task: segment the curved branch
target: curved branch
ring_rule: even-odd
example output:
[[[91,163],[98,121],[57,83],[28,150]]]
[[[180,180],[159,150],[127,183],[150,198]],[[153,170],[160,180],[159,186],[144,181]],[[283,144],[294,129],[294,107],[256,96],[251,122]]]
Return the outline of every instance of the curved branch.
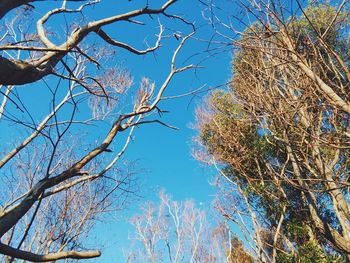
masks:
[[[142,8],[122,14],[91,22],[83,26],[77,27],[68,38],[66,42],[58,46],[52,43],[47,37],[43,26],[48,19],[55,14],[70,12],[77,12],[90,3],[85,4],[74,10],[65,9],[64,7],[52,10],[45,14],[37,23],[37,31],[40,39],[46,47],[53,50],[57,49],[57,51],[50,51],[45,53],[41,58],[27,61],[15,60],[11,60],[0,56],[0,70],[2,73],[0,76],[0,84],[7,85],[21,85],[34,82],[48,75],[53,73],[54,68],[61,59],[70,52],[91,32],[98,32],[104,26],[120,21],[130,21],[130,19],[144,15],[161,14],[171,17],[163,12],[178,0],[169,0],[159,9]],[[125,48],[129,47],[129,51],[136,53],[138,51],[123,43],[109,40],[113,44]],[[158,42],[155,46],[159,46]]]
[[[16,258],[30,261],[35,262],[46,262],[58,260],[63,259],[85,259],[98,257],[102,254],[101,253],[100,251],[65,251],[54,253],[46,254],[44,255],[36,254],[18,249],[13,248],[13,247],[0,243],[0,253],[1,253],[8,256]]]
[[[160,25],[160,32],[158,36],[158,38],[154,46],[152,47],[150,47],[144,50],[139,50],[125,43],[117,41],[113,39],[106,33],[100,28],[95,31],[96,34],[98,35],[105,41],[109,44],[115,46],[125,49],[131,52],[132,53],[139,55],[143,55],[154,51],[160,47],[161,46],[160,43],[162,36],[162,34],[164,30],[162,25]]]

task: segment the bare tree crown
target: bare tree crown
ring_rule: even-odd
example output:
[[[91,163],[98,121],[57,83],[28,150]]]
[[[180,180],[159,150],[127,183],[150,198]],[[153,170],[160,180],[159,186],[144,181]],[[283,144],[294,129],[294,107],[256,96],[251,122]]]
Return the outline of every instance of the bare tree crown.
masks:
[[[0,44],[0,92],[1,96],[0,109],[0,122],[7,121],[15,124],[27,135],[9,149],[3,149],[0,156],[1,184],[4,188],[0,211],[0,252],[8,263],[18,259],[38,262],[91,258],[100,256],[100,251],[84,251],[81,241],[94,223],[105,212],[121,208],[132,190],[133,180],[130,176],[132,172],[117,165],[132,139],[134,127],[148,123],[157,123],[171,128],[154,114],[163,112],[158,105],[174,77],[179,73],[195,67],[189,64],[182,67],[176,67],[176,59],[182,48],[194,33],[194,26],[182,17],[171,13],[171,8],[178,0],[163,1],[162,5],[154,8],[148,5],[141,8],[99,19],[86,21],[86,18],[70,23],[65,36],[56,39],[48,26],[49,21],[61,15],[70,16],[83,14],[89,8],[100,5],[101,1],[60,1],[54,2],[55,7],[42,13],[38,1],[23,0],[17,1],[0,0],[0,17],[2,21]],[[126,92],[134,83],[130,72],[122,66],[112,66],[107,60],[114,55],[114,49],[122,49],[132,55],[144,55],[158,50],[162,45],[163,39],[172,34],[159,22],[154,45],[141,49],[115,39],[104,30],[106,26],[122,22],[126,22],[135,26],[148,26],[138,20],[146,17],[154,19],[160,16],[170,20],[178,20],[187,28],[189,33],[181,37],[172,53],[169,63],[169,71],[162,82],[156,86],[147,78],[143,79],[132,106],[120,105],[120,101]],[[41,107],[51,110],[38,122],[23,99],[18,94],[19,89],[37,89],[39,84],[49,94]],[[95,144],[85,142],[82,133],[79,137],[74,135],[80,125],[99,125],[99,121],[108,119],[110,124],[102,139],[94,138]],[[91,118],[81,119],[80,110],[91,110]],[[125,141],[116,147],[113,143],[117,137]],[[99,38],[94,44],[91,37]],[[32,94],[31,99],[38,99]],[[126,137],[120,134],[127,132]],[[39,14],[39,19],[33,20]]]

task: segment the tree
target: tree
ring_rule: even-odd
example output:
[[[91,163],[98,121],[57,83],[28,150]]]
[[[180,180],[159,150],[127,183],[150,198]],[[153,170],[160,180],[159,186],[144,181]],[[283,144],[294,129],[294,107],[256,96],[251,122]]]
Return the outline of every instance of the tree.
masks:
[[[311,262],[339,261],[341,256],[348,259],[350,254],[349,176],[349,98],[349,58],[347,54],[349,22],[348,1],[343,1],[337,6],[325,1],[314,1],[305,7],[298,1],[285,5],[277,1],[252,1],[246,5],[242,3],[242,8],[246,15],[254,17],[255,22],[248,25],[233,43],[236,49],[232,63],[233,75],[229,90],[214,92],[208,100],[207,106],[198,111],[200,141],[222,174],[235,190],[236,195],[245,202],[219,206],[224,214],[244,227],[247,218],[251,221],[243,231],[254,233],[248,239],[254,243],[256,256],[260,261],[271,262]],[[229,27],[213,14],[213,24],[217,34],[231,40],[233,39],[220,31],[220,24]],[[248,216],[241,218],[242,212],[248,211]]]
[[[164,1],[163,5],[154,9],[147,5],[134,10],[108,17],[88,21],[84,14],[92,6],[98,6],[100,1],[67,1],[53,2],[29,0],[14,1],[2,0],[0,4],[1,31],[0,78],[1,90],[0,121],[6,121],[18,126],[11,132],[18,137],[17,145],[2,149],[0,160],[1,177],[0,252],[8,263],[18,259],[29,261],[53,261],[61,259],[71,260],[98,257],[100,251],[82,251],[83,245],[82,240],[96,220],[111,209],[120,209],[132,189],[132,180],[127,170],[120,171],[116,165],[124,153],[131,139],[135,127],[147,123],[157,123],[170,127],[157,118],[151,119],[155,113],[163,114],[158,105],[175,75],[195,66],[191,65],[180,67],[175,66],[176,59],[184,44],[194,33],[193,25],[180,16],[170,13],[170,9],[178,0]],[[121,64],[112,59],[115,47],[135,55],[144,55],[158,50],[165,37],[171,33],[159,22],[159,32],[154,39],[155,46],[140,50],[127,43],[114,39],[106,26],[123,22],[136,26],[144,25],[147,20],[152,22],[155,17],[179,21],[190,34],[180,36],[180,40],[172,39],[177,44],[169,64],[169,73],[157,88],[147,77],[141,81],[139,90],[132,96],[134,101],[130,104],[127,92],[133,84],[133,77]],[[97,134],[95,138],[85,136],[79,125],[100,125],[99,134],[108,124],[106,135]],[[64,36],[56,34],[57,26],[65,26],[67,32]],[[125,141],[123,146],[115,146],[116,137]],[[40,112],[34,112],[32,105],[34,101]],[[87,118],[85,113],[90,112],[92,117]],[[50,113],[44,114],[48,107]]]
[[[171,197],[163,192],[159,192],[160,201],[157,205],[151,202],[144,204],[141,208],[141,214],[134,216],[131,220],[136,232],[132,234],[130,238],[133,242],[130,250],[128,254],[128,262],[163,262],[163,261],[176,262],[253,262],[248,260],[250,257],[236,237],[232,238],[227,226],[223,223],[220,223],[215,227],[210,226],[215,222],[208,222],[205,211],[195,207],[193,200],[187,200],[184,202],[173,201]],[[238,257],[244,255],[244,257]]]

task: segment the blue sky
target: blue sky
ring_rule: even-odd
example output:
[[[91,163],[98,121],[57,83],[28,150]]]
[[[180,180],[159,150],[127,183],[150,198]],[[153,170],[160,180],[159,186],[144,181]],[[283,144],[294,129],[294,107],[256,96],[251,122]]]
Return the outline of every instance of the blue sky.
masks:
[[[122,249],[128,249],[128,234],[133,230],[128,221],[129,216],[138,211],[139,205],[147,200],[157,201],[157,196],[160,189],[164,188],[175,200],[194,199],[198,205],[209,208],[215,191],[214,187],[210,186],[209,182],[216,173],[195,160],[191,155],[192,147],[192,138],[198,133],[190,127],[195,121],[194,108],[201,103],[200,98],[193,100],[191,96],[179,99],[166,101],[161,104],[161,108],[170,112],[164,116],[164,121],[169,124],[178,127],[180,131],[175,131],[156,124],[147,125],[136,129],[135,140],[128,149],[124,159],[137,160],[138,167],[146,171],[138,174],[141,199],[136,200],[129,205],[127,210],[120,212],[117,216],[120,220],[106,228],[104,223],[98,227],[99,236],[103,231],[103,238],[108,239],[103,256],[95,262],[124,262],[122,255]],[[193,90],[205,84],[207,87],[216,86],[226,82],[230,76],[230,53],[223,53],[202,63],[205,68],[181,74],[176,77],[166,93],[170,95],[180,94],[189,90]],[[146,75],[157,84],[161,83],[167,73],[169,57],[173,52],[165,47],[154,55],[150,55],[145,58],[133,57],[127,59],[127,65],[136,79]],[[180,1],[173,9],[177,14],[183,14],[190,20],[196,20],[197,25],[203,23],[199,7],[196,1]],[[194,53],[205,49],[205,44],[192,40],[186,44],[180,60],[188,57]],[[202,54],[191,61],[195,64],[208,54]],[[208,34],[204,30],[197,34]],[[124,37],[129,40],[129,34]],[[147,67],[137,67],[141,64]],[[131,34],[131,38],[136,37]]]
[[[194,108],[201,103],[201,98],[184,97],[180,99],[164,101],[160,105],[163,110],[170,111],[161,119],[171,125],[178,127],[180,131],[175,131],[156,124],[145,125],[136,129],[134,142],[130,145],[123,159],[131,162],[136,160],[137,168],[141,171],[136,175],[139,183],[139,194],[141,198],[135,199],[128,205],[127,209],[115,214],[116,218],[114,223],[104,222],[98,225],[91,235],[92,244],[105,241],[102,257],[97,259],[96,262],[124,262],[122,249],[128,249],[128,236],[133,230],[128,221],[131,215],[139,211],[139,205],[148,200],[157,201],[158,192],[161,188],[173,196],[174,200],[194,199],[199,207],[200,203],[203,208],[209,208],[216,189],[208,184],[216,173],[197,161],[191,156],[192,146],[192,138],[198,133],[190,127],[195,121]],[[167,90],[167,95],[177,95],[197,88],[203,85],[210,87],[220,85],[226,82],[230,76],[230,66],[231,54],[227,52],[208,59],[201,65],[205,68],[183,73],[177,76]],[[158,85],[163,81],[169,70],[169,60],[173,50],[165,43],[163,48],[155,53],[144,57],[131,56],[125,52],[117,50],[117,54],[125,66],[131,71],[136,83],[142,76],[147,76]],[[125,29],[125,23],[116,29],[113,25],[106,29],[126,41],[133,41],[139,48],[145,38],[149,41],[154,37],[155,29],[150,26],[143,27],[141,32]],[[184,15],[189,21],[196,21],[196,25],[203,24],[200,7],[197,1],[183,1],[178,2],[171,10],[175,13]],[[186,45],[178,61],[180,66],[182,62],[193,54],[204,50],[207,44],[191,40]],[[103,15],[110,15],[120,12],[113,1],[104,1],[105,6],[96,7],[96,11],[103,9]],[[161,17],[161,22],[179,31],[188,30],[181,25],[170,23]],[[208,37],[209,28],[205,27],[198,32],[197,37]],[[193,63],[197,63],[209,54],[202,54],[189,61]],[[150,1],[151,6],[155,6],[163,1]],[[128,7],[133,7],[133,2],[125,4]]]
[[[159,190],[164,188],[176,200],[193,199],[204,207],[209,208],[215,190],[209,183],[215,173],[194,159],[191,154],[193,137],[197,132],[190,127],[195,121],[194,108],[201,103],[201,98],[184,97],[180,99],[164,101],[159,106],[164,110],[170,111],[162,120],[171,125],[178,127],[180,131],[175,131],[156,124],[145,125],[136,129],[133,143],[129,147],[123,159],[131,162],[136,161],[138,172],[136,176],[139,182],[139,194],[142,198],[133,198],[125,210],[116,213],[112,223],[100,223],[92,231],[89,243],[98,247],[102,240],[105,246],[102,257],[94,262],[125,262],[122,258],[122,248],[128,248],[128,233],[133,230],[127,221],[130,216],[138,211],[139,205],[146,200],[156,201]],[[178,75],[172,82],[167,91],[167,95],[177,95],[202,86],[211,87],[223,84],[230,78],[230,66],[231,54],[227,52],[222,52],[217,55],[207,58],[202,64],[203,68]],[[142,57],[137,57],[126,52],[116,49],[116,60],[129,70],[134,78],[135,86],[142,77],[147,76],[159,86],[169,72],[169,60],[173,52],[174,44],[166,40],[163,47],[155,53]],[[152,43],[155,37],[158,21],[149,19],[146,27],[125,24],[108,26],[105,30],[122,41],[126,41],[142,48],[145,42]],[[105,0],[100,4],[86,12],[87,19],[96,19],[116,14],[144,5],[145,1],[125,1]],[[201,7],[197,1],[187,0],[181,0],[170,10],[174,13],[184,16],[190,21],[194,21],[198,27],[206,22],[202,21]],[[35,100],[42,95],[42,82],[37,82],[30,91],[21,91],[28,92],[26,97],[31,109],[39,115],[44,110],[49,109],[36,104]],[[190,40],[186,45],[178,60],[179,65],[193,54],[204,50],[207,44],[196,40]],[[189,28],[164,18],[159,21],[169,27],[185,33]],[[1,126],[0,141],[3,143],[11,137],[13,127]],[[107,130],[90,128],[83,130],[94,138],[101,138]],[[210,27],[201,27],[195,37],[204,38],[209,36]],[[191,59],[188,63],[197,63],[209,55],[202,54]],[[53,3],[42,2],[37,5],[45,9],[52,7]],[[165,1],[149,1],[151,7],[156,7]],[[59,20],[51,22],[50,27],[55,28],[57,22],[63,22]],[[56,28],[57,33],[65,28]],[[94,36],[87,40],[94,41]],[[232,3],[226,6],[233,8]]]

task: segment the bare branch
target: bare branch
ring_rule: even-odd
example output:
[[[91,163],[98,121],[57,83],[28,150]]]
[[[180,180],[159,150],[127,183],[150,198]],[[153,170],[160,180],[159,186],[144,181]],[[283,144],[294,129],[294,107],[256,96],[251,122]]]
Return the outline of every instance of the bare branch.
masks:
[[[46,262],[63,259],[85,259],[98,257],[102,254],[98,251],[88,251],[84,252],[72,251],[64,251],[50,254],[42,255],[36,254],[13,248],[4,244],[0,243],[0,253],[16,258],[30,261],[35,262]]]

